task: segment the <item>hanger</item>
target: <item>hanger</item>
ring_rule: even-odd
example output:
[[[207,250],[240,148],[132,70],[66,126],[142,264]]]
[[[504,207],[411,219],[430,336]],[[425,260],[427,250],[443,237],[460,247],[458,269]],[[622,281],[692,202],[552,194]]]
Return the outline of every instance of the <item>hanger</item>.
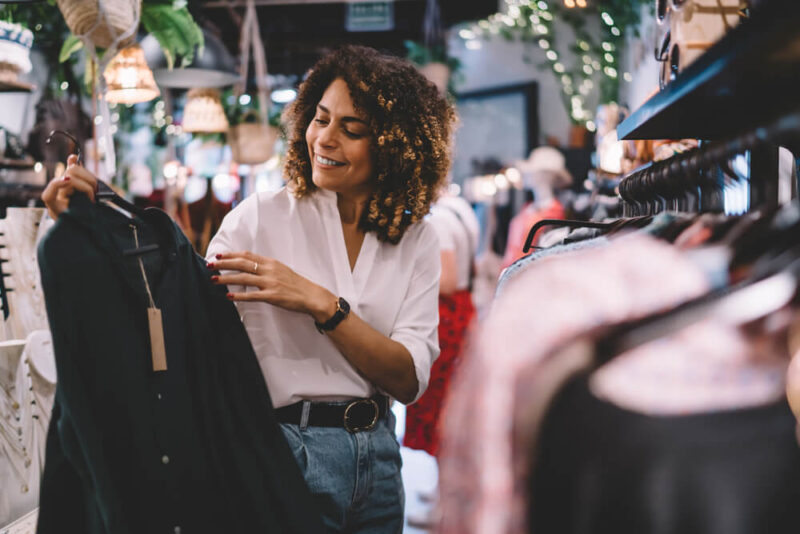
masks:
[[[527,236],[523,249],[523,253],[527,253],[533,248],[532,243],[535,236],[538,230],[546,226],[551,226],[575,228],[587,228],[610,229],[616,222],[603,223],[588,221],[567,220],[559,219],[544,219],[534,224]]]
[[[123,198],[116,193],[105,182],[98,180],[95,195],[95,200],[110,203],[109,207],[116,208],[129,218],[133,218],[131,214],[142,216],[143,210]],[[46,139],[46,144],[50,144],[53,137],[57,135],[61,135],[68,138],[73,142],[78,164],[82,166],[82,152],[77,139],[71,134],[63,130],[52,130]],[[137,256],[160,249],[157,244],[151,244],[131,249],[127,249],[122,252],[124,256]]]

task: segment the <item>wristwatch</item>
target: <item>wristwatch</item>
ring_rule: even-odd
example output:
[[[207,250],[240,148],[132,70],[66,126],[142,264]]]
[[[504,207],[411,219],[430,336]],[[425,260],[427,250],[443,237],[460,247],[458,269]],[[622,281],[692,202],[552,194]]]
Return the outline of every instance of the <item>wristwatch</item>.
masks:
[[[337,301],[337,310],[330,319],[323,323],[317,322],[315,320],[315,325],[318,331],[322,334],[327,331],[330,331],[336,328],[341,321],[350,313],[350,305],[343,297],[339,297]]]

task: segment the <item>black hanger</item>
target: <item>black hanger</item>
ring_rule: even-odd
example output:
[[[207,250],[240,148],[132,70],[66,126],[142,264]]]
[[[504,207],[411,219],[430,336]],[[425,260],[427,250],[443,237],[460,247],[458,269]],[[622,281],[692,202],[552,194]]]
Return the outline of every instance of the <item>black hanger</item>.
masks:
[[[113,191],[109,185],[97,179],[97,184],[95,194],[95,200],[105,200],[111,202],[124,210],[139,216],[143,216],[144,210],[136,206],[123,198]],[[52,130],[46,139],[46,144],[49,144],[54,136],[58,135],[62,135],[70,139],[73,143],[75,152],[77,156],[77,163],[82,165],[82,152],[79,144],[76,138],[71,134],[63,130]],[[135,256],[159,250],[159,246],[155,244],[151,244],[133,249],[127,249],[123,251],[123,255],[128,256]]]
[[[551,226],[577,228],[587,228],[610,229],[616,222],[603,223],[588,221],[567,220],[557,219],[544,219],[534,224],[527,236],[523,249],[523,253],[528,253],[532,246],[533,240],[538,230],[546,226]]]

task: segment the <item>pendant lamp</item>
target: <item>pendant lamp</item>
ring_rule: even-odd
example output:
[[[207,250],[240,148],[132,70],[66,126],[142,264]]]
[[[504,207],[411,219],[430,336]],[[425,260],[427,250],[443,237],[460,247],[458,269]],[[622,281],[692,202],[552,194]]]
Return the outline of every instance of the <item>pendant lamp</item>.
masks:
[[[227,131],[229,125],[222,106],[219,91],[215,89],[201,88],[203,89],[193,89],[188,92],[186,105],[184,111],[182,125],[183,131],[190,133],[214,133]]]
[[[111,103],[132,104],[149,101],[159,96],[160,91],[155,82],[153,74],[145,60],[144,53],[139,45],[133,45],[122,50],[114,57],[104,72],[104,76],[107,86],[106,100]]]
[[[219,88],[232,85],[239,80],[239,74],[236,68],[236,62],[223,43],[213,34],[203,28],[204,48],[196,51],[194,58],[191,64],[181,68],[176,66],[170,70],[167,64],[167,60],[157,40],[151,35],[147,36],[140,42],[147,62],[154,74],[155,79],[159,86],[163,87],[184,89],[201,88]]]

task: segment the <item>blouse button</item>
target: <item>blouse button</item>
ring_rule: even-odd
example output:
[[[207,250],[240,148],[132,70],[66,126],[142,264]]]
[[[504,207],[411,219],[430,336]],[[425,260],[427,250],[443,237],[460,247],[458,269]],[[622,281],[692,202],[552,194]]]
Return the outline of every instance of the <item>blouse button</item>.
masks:
[[[169,455],[163,455],[161,460],[164,465],[168,464],[170,460],[168,456]]]
[[[175,526],[174,529],[174,534],[180,534],[181,532],[181,527],[179,526]]]

